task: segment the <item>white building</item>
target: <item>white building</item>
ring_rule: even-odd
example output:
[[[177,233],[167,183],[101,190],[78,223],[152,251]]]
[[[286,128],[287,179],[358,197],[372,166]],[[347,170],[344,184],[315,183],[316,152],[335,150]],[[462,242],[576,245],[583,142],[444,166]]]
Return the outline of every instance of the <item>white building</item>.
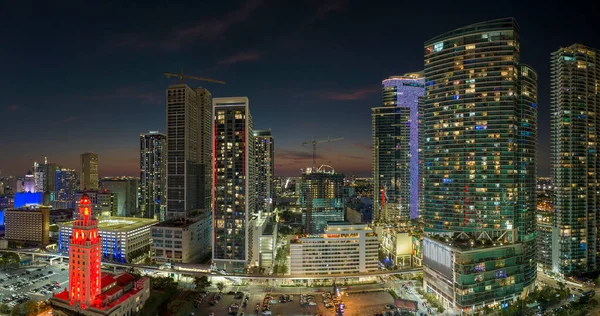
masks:
[[[380,244],[385,256],[384,263],[387,266],[391,267],[395,266],[400,267],[408,267],[412,265],[413,247],[413,237],[407,232],[402,232],[395,229],[378,226],[375,229]]]
[[[204,212],[198,217],[191,219],[174,219],[162,222],[152,228],[152,237],[153,241],[151,249],[151,257],[153,261],[160,262],[194,263],[199,259],[209,254],[211,250],[212,236],[212,218],[210,213]]]
[[[98,223],[98,233],[101,237],[102,249],[102,261],[122,262],[125,263],[136,262],[145,258],[150,252],[150,247],[152,243],[151,232],[151,227],[158,222],[154,219],[125,217],[111,217],[107,218],[99,218]],[[73,222],[66,222],[62,223],[58,223],[60,235],[58,245],[60,253],[69,254],[69,242],[72,231]]]
[[[290,245],[291,267],[291,275],[344,274],[362,273],[378,271],[378,243],[377,236],[367,224],[350,224],[346,222],[329,222],[323,234],[305,236],[292,241]]]

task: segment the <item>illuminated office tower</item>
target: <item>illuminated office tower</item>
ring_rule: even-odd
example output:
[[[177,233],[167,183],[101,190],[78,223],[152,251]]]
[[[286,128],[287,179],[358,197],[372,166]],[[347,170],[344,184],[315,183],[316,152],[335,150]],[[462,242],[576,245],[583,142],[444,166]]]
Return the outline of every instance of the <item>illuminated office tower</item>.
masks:
[[[250,231],[250,220],[256,216],[255,212],[254,143],[252,128],[252,120],[249,109],[248,98],[244,97],[213,98],[213,171],[213,261],[219,268],[231,271],[241,271],[253,261],[254,256]]]
[[[513,304],[520,296],[532,291],[536,277],[535,252],[536,166],[537,128],[537,75],[533,69],[519,63],[520,48],[519,27],[514,19],[506,18],[474,24],[445,33],[426,42],[424,46],[425,61],[424,132],[424,219],[426,236],[423,241],[424,289],[439,298],[443,305],[455,312],[470,314],[487,306]]]
[[[376,194],[374,201],[375,220],[389,223],[398,222],[404,224],[410,219],[416,219],[419,213],[419,97],[423,97],[424,89],[424,83],[423,72],[418,73],[410,73],[403,76],[394,76],[382,81],[382,105],[372,109],[374,190]]]
[[[45,191],[44,189],[45,185],[44,184],[45,178],[45,174],[42,166],[36,161],[33,166],[34,183],[35,189],[34,187],[34,192],[39,192],[43,193]]]
[[[301,189],[302,220],[304,227],[304,233],[309,234],[320,234],[324,232],[328,222],[335,222],[344,221],[344,174],[336,173],[334,169],[328,166],[322,166],[316,170],[309,168],[302,174]]]
[[[67,201],[72,200],[74,194],[79,188],[79,172],[76,170],[64,168],[60,168],[55,171],[55,200],[63,201]]]
[[[557,247],[553,247],[553,271],[565,275],[597,271],[600,267],[600,244],[599,239],[600,217],[597,213],[600,209],[600,175],[599,171],[600,159],[598,155],[600,148],[598,137],[600,130],[600,51],[580,44],[575,44],[562,48],[551,54],[551,122],[553,177],[554,187],[555,227],[552,240],[557,242]]]
[[[99,177],[98,170],[98,163],[99,165],[98,156],[96,153],[87,152],[82,154],[80,158],[81,163],[80,166],[81,170],[80,179],[80,190],[96,190],[99,188],[98,177]]]
[[[161,221],[165,219],[166,203],[166,157],[167,153],[166,148],[166,135],[160,133],[156,131],[150,131],[149,133],[140,135],[140,193],[139,200],[140,216],[148,218],[156,218]]]
[[[271,213],[272,211],[273,188],[274,164],[274,140],[270,130],[256,130],[253,132],[255,141],[256,189],[256,205],[255,210],[259,213]]]

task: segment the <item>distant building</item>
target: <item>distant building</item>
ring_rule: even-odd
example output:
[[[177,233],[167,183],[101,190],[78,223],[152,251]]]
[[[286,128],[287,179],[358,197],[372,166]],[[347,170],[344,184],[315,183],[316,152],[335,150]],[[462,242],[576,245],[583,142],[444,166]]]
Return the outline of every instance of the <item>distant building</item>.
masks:
[[[64,291],[53,295],[50,301],[53,311],[53,315],[75,315],[104,316],[108,315],[119,316],[127,316],[139,314],[150,295],[150,279],[146,277],[137,277],[127,273],[116,275],[101,272],[102,237],[98,231],[98,221],[92,216],[90,199],[84,194],[78,202],[78,219],[73,223],[71,235],[69,239],[69,285]]]
[[[249,101],[246,97],[213,98],[213,168],[214,172],[213,179],[213,230],[214,238],[212,259],[214,264],[221,269],[228,271],[242,271],[251,264],[257,250],[251,248],[254,243],[250,234],[251,226],[249,220],[256,214],[255,205],[255,157],[252,118],[250,114]]]
[[[55,200],[64,201],[73,201],[74,197],[74,193],[79,190],[79,173],[77,170],[65,168],[60,168],[55,171],[55,182],[54,180],[55,188]]]
[[[126,217],[111,217],[101,218],[97,221],[98,233],[101,238],[101,257],[102,261],[126,263],[136,263],[148,257],[150,253],[150,247],[152,242],[151,233],[151,228],[159,222],[153,219]],[[58,249],[61,254],[68,254],[70,249],[69,246],[73,230],[74,221],[58,223],[60,235],[59,234]]]
[[[99,181],[98,183],[99,175],[98,171],[99,169],[99,164],[98,155],[95,153],[88,152],[81,154],[80,159],[81,164],[80,166],[81,170],[80,177],[80,190],[99,190]]]
[[[139,202],[140,216],[148,218],[156,218],[161,221],[166,219],[166,163],[167,165],[166,135],[153,131],[140,135],[140,189]]]
[[[325,171],[323,166],[318,170],[308,170],[302,174],[302,182],[301,180],[302,190],[301,200],[302,206],[302,219],[305,230],[304,232],[308,234],[318,234],[323,233],[328,221],[344,221],[344,175],[336,172],[332,168],[328,171]]]
[[[600,174],[598,168],[600,164],[600,144],[598,137],[600,130],[600,96],[599,92],[600,78],[600,50],[580,44],[574,44],[553,52],[551,56],[551,137],[555,217],[553,242],[557,247],[552,249],[555,253],[553,257],[553,272],[563,275],[578,275],[600,271],[600,217],[597,213],[600,209]]]
[[[314,234],[301,237],[291,242],[290,247],[291,275],[328,275],[362,273],[374,272],[378,270],[378,249],[379,245],[376,234],[365,224],[352,224],[341,222],[334,223],[330,222],[325,229],[323,234]]]
[[[49,228],[50,208],[45,206],[28,208],[26,207],[19,209],[9,209],[5,211],[5,238],[10,241],[14,241],[43,245],[47,245],[49,242]]]
[[[388,223],[398,221],[404,223],[419,216],[419,192],[420,184],[419,171],[420,167],[419,156],[419,97],[424,96],[424,77],[422,71],[388,78],[382,81],[382,105],[372,109],[373,152],[374,206],[376,220]]]
[[[257,169],[256,172],[256,204],[255,211],[259,213],[271,213],[273,205],[273,190],[274,184],[273,180],[274,174],[274,140],[270,130],[254,130],[253,133],[255,141],[255,165]]]
[[[134,216],[138,214],[137,210],[139,180],[138,178],[130,177],[121,177],[119,178],[103,178],[101,181],[103,191],[104,189],[117,194],[118,200],[117,213],[112,215],[127,217],[130,216]]]
[[[79,209],[78,201],[79,202],[84,193],[88,196],[92,204],[92,210],[94,216],[116,216],[118,213],[118,195],[109,191],[91,190],[86,191],[79,191],[75,192],[74,197],[75,202],[73,206],[75,210]]]
[[[35,177],[31,171],[28,171],[24,179],[24,186],[23,188],[24,192],[29,193],[34,193],[36,192],[35,181]],[[20,193],[21,191],[19,190],[17,191],[14,192],[16,193]]]
[[[158,262],[196,263],[200,259],[207,256],[211,252],[212,238],[211,230],[212,228],[212,217],[210,213],[205,212],[194,218],[185,219],[173,219],[162,222],[152,227],[151,235],[153,242],[151,249],[151,257],[153,261]]]

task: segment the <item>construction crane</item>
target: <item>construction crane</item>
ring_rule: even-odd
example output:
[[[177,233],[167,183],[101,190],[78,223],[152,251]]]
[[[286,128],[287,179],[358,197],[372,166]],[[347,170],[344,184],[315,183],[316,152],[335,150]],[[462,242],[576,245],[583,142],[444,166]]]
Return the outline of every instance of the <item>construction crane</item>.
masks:
[[[195,80],[204,81],[222,84],[226,83],[223,81],[207,78],[203,78],[194,76],[183,75],[183,70],[182,68],[179,74],[174,73],[164,72],[164,74],[167,78],[174,77],[178,77],[180,80],[180,84],[183,84],[184,78],[187,79],[191,79]]]
[[[315,137],[313,137],[312,141],[304,142],[303,141],[302,146],[306,146],[307,145],[312,144],[313,148],[312,157],[313,163],[312,172],[316,171],[316,145],[320,143],[326,143],[330,142],[343,140],[343,138],[337,138],[331,139],[329,138],[325,140],[315,140]]]

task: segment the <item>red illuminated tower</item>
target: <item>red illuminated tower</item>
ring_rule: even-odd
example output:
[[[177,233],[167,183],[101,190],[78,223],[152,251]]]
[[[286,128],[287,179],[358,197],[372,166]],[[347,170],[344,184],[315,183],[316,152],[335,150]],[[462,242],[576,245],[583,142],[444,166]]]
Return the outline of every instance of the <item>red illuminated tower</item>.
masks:
[[[100,275],[101,271],[100,267],[101,263],[101,244],[97,229],[97,220],[92,217],[91,201],[87,195],[83,194],[80,200],[78,219],[74,221],[69,250],[69,298],[71,305],[80,304],[80,307],[84,309],[94,304],[94,300],[101,290]]]

